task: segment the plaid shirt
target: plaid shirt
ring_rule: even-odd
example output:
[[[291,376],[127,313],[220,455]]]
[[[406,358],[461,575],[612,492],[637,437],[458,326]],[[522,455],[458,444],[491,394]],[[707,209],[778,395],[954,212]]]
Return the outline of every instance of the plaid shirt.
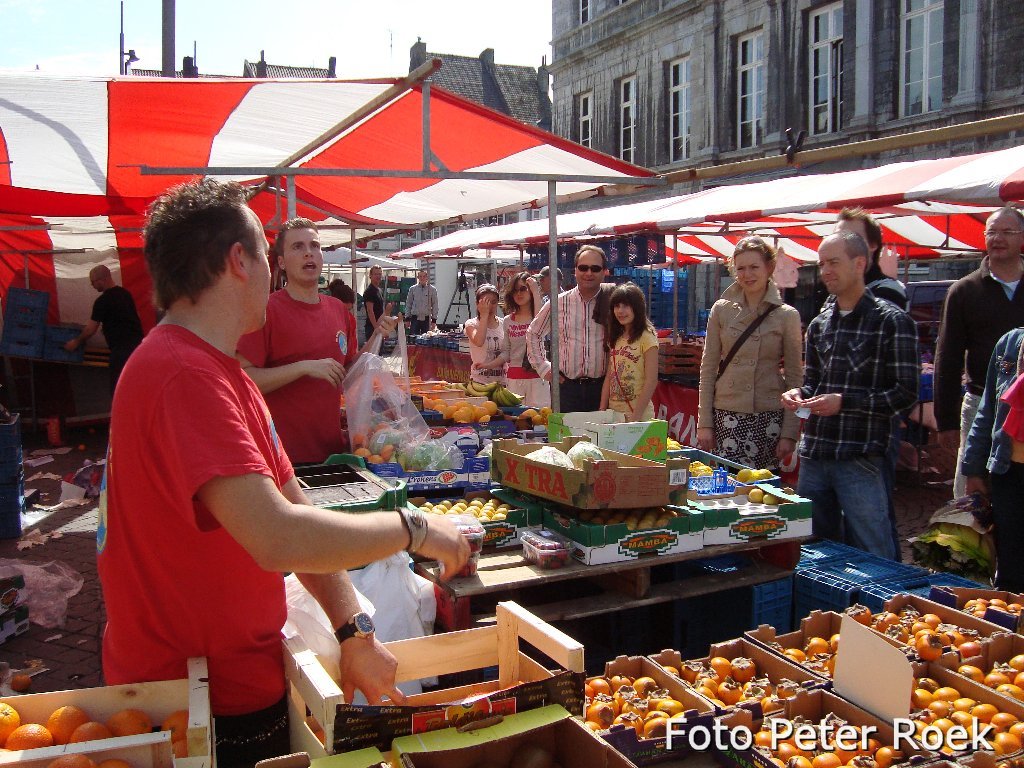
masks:
[[[842,394],[841,410],[837,415],[826,417],[811,415],[806,422],[800,449],[801,458],[843,460],[868,455],[884,455],[888,449],[893,416],[914,404],[917,399],[920,369],[916,325],[909,315],[865,292],[853,310],[844,317],[836,304],[827,307],[807,326],[804,381],[801,391],[804,398],[833,393]]]

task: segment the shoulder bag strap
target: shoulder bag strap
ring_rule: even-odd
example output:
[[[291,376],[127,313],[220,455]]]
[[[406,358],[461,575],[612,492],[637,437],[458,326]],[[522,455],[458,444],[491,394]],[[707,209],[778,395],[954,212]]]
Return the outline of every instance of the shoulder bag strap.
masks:
[[[749,337],[766,318],[770,314],[780,305],[773,305],[772,305],[752,321],[734,343],[726,357],[721,362],[718,369],[717,378],[720,378],[742,346]]]

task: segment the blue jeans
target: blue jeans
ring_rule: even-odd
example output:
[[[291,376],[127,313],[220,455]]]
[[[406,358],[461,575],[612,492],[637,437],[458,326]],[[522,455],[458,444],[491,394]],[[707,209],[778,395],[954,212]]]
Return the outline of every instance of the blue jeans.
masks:
[[[819,537],[845,542],[855,547],[889,559],[895,559],[896,554],[888,510],[888,496],[883,465],[886,460],[883,456],[864,456],[846,460],[811,459],[801,456],[798,494],[812,501],[813,509],[813,534]]]

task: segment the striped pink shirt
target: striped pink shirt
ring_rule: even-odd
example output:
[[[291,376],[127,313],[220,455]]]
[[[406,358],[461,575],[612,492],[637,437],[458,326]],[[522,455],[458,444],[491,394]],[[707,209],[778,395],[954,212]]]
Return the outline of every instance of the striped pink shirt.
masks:
[[[599,378],[605,376],[607,357],[604,347],[605,332],[603,327],[592,320],[594,311],[601,294],[600,290],[589,302],[582,299],[576,287],[557,296],[558,308],[560,374],[568,378]],[[544,341],[550,330],[550,303],[546,303],[540,310],[530,325],[527,336],[529,360],[541,377],[545,376],[552,366],[547,359]]]

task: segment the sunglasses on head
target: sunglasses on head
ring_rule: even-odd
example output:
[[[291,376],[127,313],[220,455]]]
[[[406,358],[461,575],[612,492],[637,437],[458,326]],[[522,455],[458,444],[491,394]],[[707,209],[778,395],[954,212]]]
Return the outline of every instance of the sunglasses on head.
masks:
[[[582,272],[587,272],[596,273],[603,272],[605,268],[600,265],[576,265],[576,270]]]

